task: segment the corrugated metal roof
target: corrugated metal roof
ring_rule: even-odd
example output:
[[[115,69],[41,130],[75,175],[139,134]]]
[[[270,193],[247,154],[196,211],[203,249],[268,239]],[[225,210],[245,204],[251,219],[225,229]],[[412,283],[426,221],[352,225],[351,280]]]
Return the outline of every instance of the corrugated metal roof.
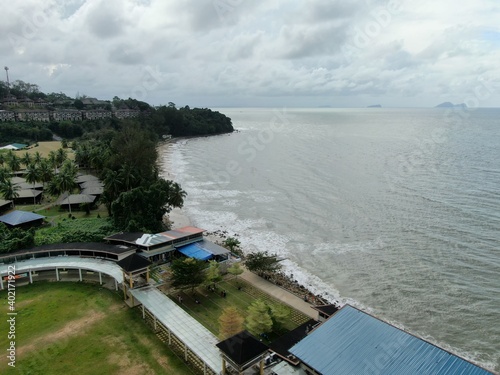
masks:
[[[346,305],[329,319],[296,345],[289,351],[310,367],[322,374],[350,375],[354,374],[415,375],[490,375],[490,372],[475,365],[428,342],[414,336],[353,307]]]
[[[41,215],[30,212],[23,211],[19,210],[16,210],[11,212],[0,217],[0,222],[2,222],[14,226],[34,221],[46,218]]]
[[[196,242],[195,244],[191,244],[178,248],[177,250],[186,256],[189,257],[201,260],[208,260],[212,258],[213,256],[214,255],[204,250],[203,248],[196,246]]]

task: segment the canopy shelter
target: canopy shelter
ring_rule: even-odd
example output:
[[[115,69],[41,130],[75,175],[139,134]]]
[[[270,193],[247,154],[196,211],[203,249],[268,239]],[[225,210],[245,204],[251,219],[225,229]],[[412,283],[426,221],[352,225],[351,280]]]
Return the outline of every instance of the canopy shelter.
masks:
[[[24,228],[24,229],[35,226],[38,226],[42,224],[45,217],[41,215],[30,212],[18,210],[16,210],[7,214],[0,216],[0,221],[6,225],[11,228]]]
[[[81,194],[86,195],[90,195],[99,196],[103,194],[104,190],[105,189],[101,186],[92,186],[90,187],[89,187],[82,189]]]
[[[96,196],[92,195],[82,194],[72,194],[64,198],[59,200],[56,204],[60,205],[58,206],[69,208],[70,205],[71,207],[72,208],[78,208],[80,204],[93,204],[96,199]]]
[[[178,251],[187,257],[193,258],[201,260],[208,260],[212,258],[214,254],[212,254],[200,247],[195,243],[196,244],[193,244],[187,245],[177,249]]]
[[[10,200],[6,200],[0,199],[0,211],[5,211],[12,207],[12,201]]]
[[[91,175],[81,175],[76,177],[75,182],[78,184],[83,183],[89,181],[98,181],[99,179],[98,177]]]
[[[20,187],[19,188],[22,190],[26,189],[30,189],[43,190],[43,184],[39,183],[32,183],[24,182],[20,182],[13,185]]]
[[[143,257],[140,256],[134,253],[129,256],[117,262],[118,266],[122,267],[123,273],[123,277],[124,281],[123,286],[124,298],[127,303],[128,291],[135,287],[143,285],[149,283],[149,267],[151,264],[151,262]],[[135,305],[134,301],[132,296],[131,306],[133,307]]]
[[[96,186],[100,187],[104,187],[104,184],[99,180],[90,180],[79,184],[81,189],[83,189],[91,187],[96,187]]]
[[[264,357],[268,350],[268,346],[263,343],[245,330],[220,342],[216,345],[219,349],[222,355],[222,375],[228,373],[226,367],[228,364],[239,373],[241,373],[246,369],[258,363],[260,368],[259,374],[264,375]]]
[[[23,189],[17,191],[18,196],[14,198],[14,202],[17,204],[28,204],[39,203],[42,197],[43,192],[39,190],[29,189]]]
[[[206,240],[202,240],[188,245],[178,247],[177,250],[186,256],[202,260],[208,260],[214,258],[225,260],[230,253],[230,251],[218,245]]]

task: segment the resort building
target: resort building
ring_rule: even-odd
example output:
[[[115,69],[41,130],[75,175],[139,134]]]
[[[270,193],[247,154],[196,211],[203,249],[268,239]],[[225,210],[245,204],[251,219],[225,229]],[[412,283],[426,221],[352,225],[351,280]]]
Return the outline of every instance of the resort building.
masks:
[[[83,117],[82,112],[78,110],[74,109],[61,109],[63,110],[59,110],[53,111],[51,113],[51,119],[55,121],[81,121]]]
[[[18,121],[28,121],[49,122],[50,120],[50,113],[48,110],[38,109],[27,110],[29,109],[25,110],[17,110],[15,113],[17,122]]]
[[[202,260],[214,259],[218,261],[223,261],[228,259],[230,253],[227,249],[203,239],[203,233],[206,230],[190,226],[155,234],[148,234],[137,232],[125,232],[119,233],[106,237],[105,240],[111,243],[117,243],[137,247],[139,255],[155,263],[162,263],[170,261],[173,254],[177,252],[186,256]]]
[[[6,110],[0,110],[0,121],[4,121],[2,122],[9,121],[15,121],[15,112]]]

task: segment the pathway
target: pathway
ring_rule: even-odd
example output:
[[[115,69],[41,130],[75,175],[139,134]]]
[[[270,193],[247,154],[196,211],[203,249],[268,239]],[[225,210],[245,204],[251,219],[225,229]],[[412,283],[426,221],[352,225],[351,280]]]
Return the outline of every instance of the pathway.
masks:
[[[311,308],[312,305],[302,299],[278,286],[270,282],[247,270],[246,270],[238,277],[240,277],[271,296],[291,306],[297,310],[303,313],[312,318],[317,319],[317,311]]]

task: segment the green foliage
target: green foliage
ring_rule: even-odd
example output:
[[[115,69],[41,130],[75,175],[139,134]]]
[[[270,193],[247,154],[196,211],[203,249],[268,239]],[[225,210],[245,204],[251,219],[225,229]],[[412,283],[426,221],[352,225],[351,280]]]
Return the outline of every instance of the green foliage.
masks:
[[[270,309],[266,303],[260,299],[257,299],[248,307],[246,321],[246,326],[249,332],[255,335],[259,335],[263,333],[267,333],[272,331],[273,323],[270,313]]]
[[[52,140],[52,133],[48,127],[48,124],[44,123],[27,121],[29,122],[4,122],[0,128],[0,143],[13,143],[15,142],[24,143],[32,141],[47,141]]]
[[[246,256],[245,264],[248,269],[249,270],[254,272],[271,273],[278,271],[282,267],[278,260],[276,255],[269,254],[267,251],[261,251],[259,252],[251,253]]]
[[[34,243],[34,229],[25,230],[18,228],[11,229],[7,228],[5,224],[0,223],[0,253],[4,253],[26,248],[32,247]]]
[[[233,254],[235,254],[240,257],[243,257],[243,253],[240,248],[240,244],[241,244],[239,240],[233,237],[227,237],[224,241],[223,243],[224,247],[225,247],[230,250]]]
[[[213,260],[212,260],[210,261],[209,262],[209,266],[206,273],[206,281],[209,283],[216,283],[222,280],[222,276],[220,270],[220,266],[218,262]]]
[[[35,234],[34,241],[34,245],[37,246],[48,244],[59,243],[84,242],[102,242],[104,237],[105,237],[116,232],[116,230],[113,226],[110,221],[104,219],[94,218],[81,218],[77,220],[66,219],[59,223],[56,226],[38,229]]]
[[[227,270],[227,272],[232,275],[237,277],[245,271],[241,268],[241,267],[239,262],[234,262]]]
[[[152,182],[147,186],[142,186],[120,194],[118,198],[111,203],[111,212],[115,226],[123,230],[132,231],[158,232],[164,229],[162,221],[165,214],[171,211],[172,207],[182,207],[183,203],[183,198],[186,194],[177,183],[161,179]]]
[[[281,304],[274,304],[270,306],[271,312],[271,317],[273,321],[274,325],[273,324],[273,329],[277,331],[281,330],[291,314],[291,309]]]
[[[206,264],[202,261],[192,258],[181,258],[173,261],[171,266],[172,276],[172,285],[181,289],[186,288],[191,288],[193,292],[195,290],[193,289],[203,283],[205,279],[205,275],[204,271]]]

